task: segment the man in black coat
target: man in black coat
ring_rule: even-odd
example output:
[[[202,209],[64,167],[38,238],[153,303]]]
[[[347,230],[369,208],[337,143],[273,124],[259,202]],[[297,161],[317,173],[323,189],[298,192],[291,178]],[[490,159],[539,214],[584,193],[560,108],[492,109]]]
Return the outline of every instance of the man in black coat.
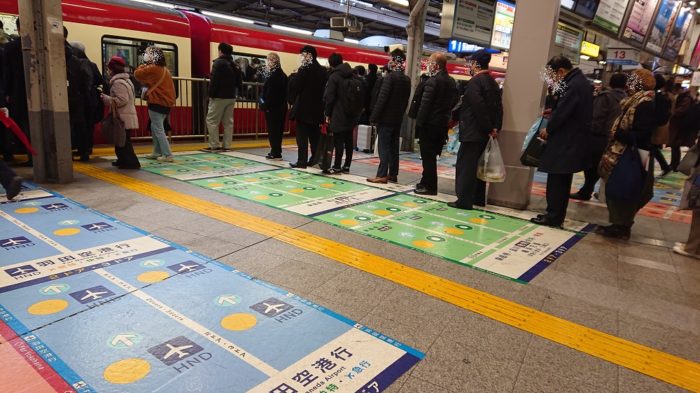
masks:
[[[64,41],[67,78],[67,93],[68,97],[71,134],[73,148],[77,149],[80,157],[80,161],[88,161],[90,153],[92,135],[91,134],[91,129],[88,125],[88,113],[90,109],[88,105],[88,99],[93,79],[88,61],[79,58],[70,44],[66,41]],[[68,31],[64,25],[64,39],[68,38]]]
[[[368,120],[371,116],[373,106],[372,104],[373,90],[377,81],[378,77],[377,72],[378,72],[378,68],[376,64],[368,64],[368,74],[364,77],[367,85],[367,88],[365,102],[365,115]]]
[[[300,50],[300,66],[296,74],[290,77],[289,82],[288,100],[292,107],[290,118],[296,120],[297,132],[298,159],[296,163],[290,163],[291,168],[305,168],[316,164],[316,157],[312,156],[316,152],[320,134],[319,126],[324,122],[324,110],[323,95],[328,76],[325,68],[318,63],[316,50],[313,46],[307,45]],[[311,146],[312,155],[311,159],[307,159],[309,146]]]
[[[16,38],[4,46],[2,67],[3,69],[3,84],[6,103],[12,118],[29,139],[31,135],[29,128],[29,116],[28,111],[23,60],[23,56],[20,38]],[[31,155],[30,160],[21,165],[28,166],[32,166]],[[20,31],[20,23],[18,18],[16,23],[18,34]]]
[[[540,132],[540,137],[546,140],[547,144],[542,155],[539,170],[548,174],[546,194],[547,206],[546,214],[530,219],[533,223],[555,227],[561,227],[565,219],[573,176],[573,174],[589,168],[591,161],[590,147],[593,104],[593,88],[580,69],[574,68],[569,59],[562,56],[555,56],[548,62],[547,67],[553,72],[555,80],[560,84],[558,101],[552,111],[547,127]]]
[[[423,169],[422,179],[416,187],[415,193],[421,195],[437,195],[438,180],[437,175],[437,156],[440,155],[448,137],[448,127],[452,111],[458,100],[458,93],[455,80],[448,75],[446,68],[447,62],[446,56],[441,53],[433,53],[430,57],[428,63],[428,73],[432,76],[425,82],[416,119],[416,135],[420,141],[420,151]]]
[[[378,140],[378,150],[380,160],[376,177],[367,179],[368,182],[384,184],[388,182],[396,182],[399,171],[399,148],[401,127],[411,93],[411,83],[409,78],[404,74],[405,54],[401,49],[395,49],[391,54],[389,74],[383,80],[370,116],[370,124],[377,126]]]
[[[265,112],[269,140],[271,151],[265,158],[272,160],[282,160],[282,147],[284,123],[287,111],[287,99],[288,77],[281,68],[279,55],[275,53],[270,53],[267,57],[266,66],[269,74],[263,86],[261,98],[261,106]]]
[[[233,114],[237,96],[243,92],[243,75],[241,71],[233,60],[233,48],[230,44],[221,42],[218,47],[219,57],[213,61],[209,91],[209,104],[206,122],[209,136],[209,147],[205,151],[217,151],[222,149],[225,151],[231,148],[234,122]],[[224,135],[222,144],[219,138],[219,124],[223,124]]]
[[[84,73],[89,74],[90,80],[84,101],[85,109],[85,126],[83,129],[83,133],[80,137],[81,139],[78,145],[81,156],[85,155],[88,156],[92,153],[93,145],[94,129],[95,125],[103,119],[104,109],[104,105],[99,95],[105,90],[106,83],[96,64],[90,61],[85,52],[86,48],[81,42],[73,42],[70,44],[74,56],[78,58]]]

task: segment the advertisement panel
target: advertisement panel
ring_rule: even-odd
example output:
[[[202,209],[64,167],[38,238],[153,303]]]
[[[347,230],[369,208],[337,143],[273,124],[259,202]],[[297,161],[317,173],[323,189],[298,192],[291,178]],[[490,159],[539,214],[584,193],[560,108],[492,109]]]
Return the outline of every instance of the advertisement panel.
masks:
[[[482,45],[490,45],[492,36],[495,12],[496,0],[457,0],[454,2],[445,2],[443,6],[443,14],[440,34],[442,38],[455,38]]]
[[[643,44],[646,37],[658,3],[658,0],[634,0],[632,7],[632,9],[623,32],[623,38],[633,41],[639,44]]]
[[[575,13],[587,19],[592,19],[596,13],[599,4],[599,0],[578,0],[576,6],[574,10]]]
[[[663,53],[663,57],[671,60],[677,57],[683,42],[693,19],[693,10],[689,8],[682,8],[673,25],[673,29],[667,42]]]
[[[491,47],[507,50],[510,48],[515,12],[515,4],[508,1],[498,0],[496,6],[496,11],[494,20],[493,33],[491,43]]]
[[[601,0],[596,14],[594,18],[593,23],[602,28],[616,34],[619,33],[620,28],[625,15],[625,13],[629,4],[629,0]]]
[[[693,68],[698,69],[700,66],[700,37],[698,37],[691,57],[690,66]]]
[[[651,32],[645,48],[655,53],[661,53],[664,44],[670,33],[674,19],[680,7],[680,2],[673,0],[661,0],[658,13],[651,28]]]

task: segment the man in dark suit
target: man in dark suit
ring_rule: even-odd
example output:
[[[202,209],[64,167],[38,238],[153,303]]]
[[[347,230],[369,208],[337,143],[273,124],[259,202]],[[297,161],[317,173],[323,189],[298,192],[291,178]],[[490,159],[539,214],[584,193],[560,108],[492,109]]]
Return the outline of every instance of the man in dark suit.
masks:
[[[540,137],[546,140],[547,144],[542,155],[539,169],[548,174],[546,194],[547,206],[546,214],[530,219],[533,223],[561,228],[566,216],[573,174],[589,168],[591,160],[590,146],[593,108],[593,88],[580,69],[574,68],[570,60],[562,56],[555,56],[548,62],[547,66],[554,76],[555,82],[559,83],[559,98],[551,113],[547,128],[540,131]]]
[[[472,78],[467,85],[462,101],[459,134],[460,146],[457,158],[455,187],[458,200],[447,204],[451,207],[472,210],[474,205],[481,206],[486,205],[486,183],[477,178],[478,162],[486,147],[490,137],[497,137],[502,125],[503,111],[500,88],[488,71],[491,55],[485,50],[479,50],[472,55],[469,61]]]

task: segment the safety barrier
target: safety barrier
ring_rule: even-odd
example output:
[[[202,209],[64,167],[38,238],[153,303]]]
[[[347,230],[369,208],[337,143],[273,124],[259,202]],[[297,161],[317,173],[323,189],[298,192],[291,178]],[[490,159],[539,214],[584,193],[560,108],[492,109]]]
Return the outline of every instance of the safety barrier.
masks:
[[[208,132],[206,122],[208,103],[209,80],[200,78],[189,78],[173,77],[177,95],[175,106],[171,109],[166,130],[171,139],[208,140]],[[243,82],[243,89],[234,107],[234,137],[251,137],[258,138],[267,136],[267,128],[264,111],[259,108],[259,98],[262,92],[263,83]],[[147,103],[139,97],[136,101],[140,127],[133,139],[138,140],[151,140]],[[288,135],[292,133],[294,126],[293,122],[286,120],[284,134]],[[220,134],[223,128],[219,127]]]

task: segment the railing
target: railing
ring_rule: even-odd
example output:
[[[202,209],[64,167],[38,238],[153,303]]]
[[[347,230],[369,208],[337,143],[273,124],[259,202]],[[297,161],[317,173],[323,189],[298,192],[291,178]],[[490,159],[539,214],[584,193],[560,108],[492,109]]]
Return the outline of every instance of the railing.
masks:
[[[170,139],[208,140],[208,132],[206,122],[208,103],[209,79],[173,77],[177,94],[176,105],[172,108],[168,118]],[[262,91],[263,83],[244,82],[244,90],[236,102],[234,109],[234,137],[253,137],[258,138],[267,136],[267,128],[264,111],[259,109],[259,98]],[[151,134],[149,130],[147,103],[138,97],[136,103],[140,126],[139,130],[133,139],[138,140],[151,140]],[[293,122],[286,120],[284,135],[290,135],[294,128]]]

